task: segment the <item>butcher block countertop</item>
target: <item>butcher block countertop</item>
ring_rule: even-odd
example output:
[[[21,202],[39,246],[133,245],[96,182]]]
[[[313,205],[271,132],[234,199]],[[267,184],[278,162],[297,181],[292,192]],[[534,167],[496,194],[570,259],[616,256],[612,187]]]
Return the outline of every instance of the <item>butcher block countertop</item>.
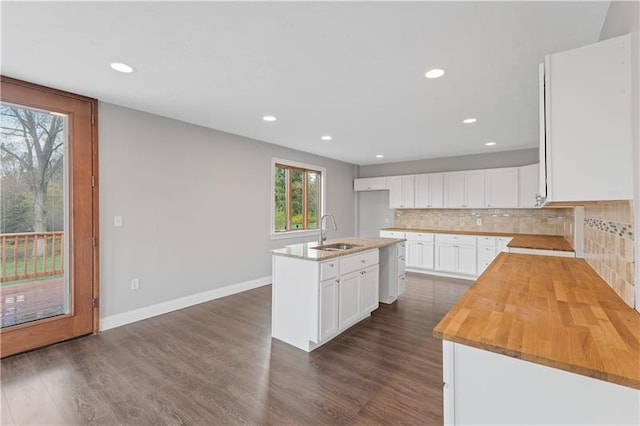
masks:
[[[346,237],[333,240],[328,240],[323,243],[323,246],[340,243],[354,244],[358,246],[347,250],[331,251],[318,250],[313,248],[321,245],[317,242],[304,243],[289,245],[283,248],[271,250],[271,254],[282,256],[315,261],[322,261],[369,250],[389,246],[406,240],[397,238],[359,237]]]
[[[434,329],[434,336],[447,340],[591,377],[640,390],[640,313],[625,304],[583,259],[507,253],[501,253]]]
[[[425,229],[389,228],[384,228],[385,231],[407,232],[426,233],[472,235],[485,236],[508,237],[514,238],[508,243],[508,247],[519,248],[558,251],[575,251],[570,244],[564,237],[556,235],[523,234],[496,232],[472,231],[443,230]]]

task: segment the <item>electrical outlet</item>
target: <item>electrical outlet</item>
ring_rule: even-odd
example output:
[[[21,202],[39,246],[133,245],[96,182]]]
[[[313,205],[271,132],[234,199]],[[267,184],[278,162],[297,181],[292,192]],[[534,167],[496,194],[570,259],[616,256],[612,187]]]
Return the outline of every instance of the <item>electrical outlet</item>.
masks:
[[[131,290],[138,290],[139,288],[139,278],[136,278],[131,280]]]
[[[482,218],[477,218],[476,221],[477,226],[482,226]]]

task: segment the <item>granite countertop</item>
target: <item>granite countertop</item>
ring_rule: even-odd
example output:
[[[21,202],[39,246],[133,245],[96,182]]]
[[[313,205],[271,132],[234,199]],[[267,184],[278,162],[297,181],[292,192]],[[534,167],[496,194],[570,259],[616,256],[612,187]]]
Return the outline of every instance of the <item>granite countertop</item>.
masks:
[[[640,389],[640,314],[625,303],[583,259],[540,256],[524,254],[501,253],[434,329],[434,336],[447,340],[637,389]]]
[[[405,232],[453,234],[485,236],[508,237],[512,238],[507,247],[557,251],[566,251],[571,252],[575,250],[563,236],[555,235],[525,234],[495,232],[473,231],[444,230],[424,229],[391,228],[385,228],[381,230],[388,231]]]
[[[296,258],[315,261],[322,261],[369,250],[389,246],[406,240],[397,238],[365,237],[346,237],[337,239],[325,241],[323,245],[342,243],[354,244],[358,246],[351,249],[338,251],[330,251],[318,250],[312,249],[320,244],[316,241],[313,242],[290,245],[282,248],[269,251],[274,255]]]

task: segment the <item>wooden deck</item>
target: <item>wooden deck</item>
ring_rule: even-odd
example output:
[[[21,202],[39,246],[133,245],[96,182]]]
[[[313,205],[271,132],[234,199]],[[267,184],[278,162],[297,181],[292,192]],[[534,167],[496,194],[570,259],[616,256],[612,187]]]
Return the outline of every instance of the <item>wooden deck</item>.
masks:
[[[0,324],[2,328],[22,323],[62,314],[64,310],[65,289],[63,277],[59,277],[25,283],[5,286],[0,288],[1,319]]]

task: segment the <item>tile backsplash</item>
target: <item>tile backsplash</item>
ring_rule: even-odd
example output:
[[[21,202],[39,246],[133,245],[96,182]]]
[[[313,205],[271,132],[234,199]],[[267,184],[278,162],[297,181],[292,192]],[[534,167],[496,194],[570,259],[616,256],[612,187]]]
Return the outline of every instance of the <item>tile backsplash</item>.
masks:
[[[633,218],[632,201],[621,201],[585,207],[584,232],[585,259],[628,305],[633,306],[634,302],[634,234],[632,226]]]
[[[551,209],[427,209],[395,210],[394,227],[416,229],[432,229],[458,231],[475,231],[531,234],[562,235],[571,242],[573,241],[574,227],[574,217],[573,208],[555,208]],[[481,225],[476,224],[479,218],[481,221]]]

